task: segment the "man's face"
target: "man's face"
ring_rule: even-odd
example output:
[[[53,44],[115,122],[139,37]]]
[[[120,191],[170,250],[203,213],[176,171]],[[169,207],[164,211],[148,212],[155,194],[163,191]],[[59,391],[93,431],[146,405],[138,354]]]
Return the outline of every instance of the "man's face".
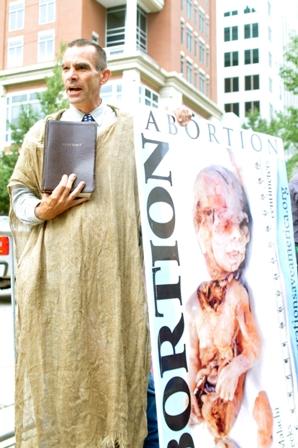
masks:
[[[99,96],[101,85],[105,83],[108,79],[110,74],[109,70],[98,71],[96,68],[96,50],[93,46],[89,45],[88,46],[67,48],[64,54],[62,64],[62,76],[66,93],[70,103],[74,105],[78,109],[86,113],[90,112],[100,104],[100,98]]]

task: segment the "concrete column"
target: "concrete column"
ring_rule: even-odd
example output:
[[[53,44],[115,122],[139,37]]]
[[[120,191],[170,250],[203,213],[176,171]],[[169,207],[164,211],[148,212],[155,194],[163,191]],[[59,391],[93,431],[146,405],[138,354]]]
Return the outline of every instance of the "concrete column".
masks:
[[[139,88],[141,81],[140,76],[140,72],[135,69],[124,70],[122,77],[122,84],[123,94],[121,104],[123,110],[129,111],[133,111],[139,103]]]
[[[126,0],[126,8],[125,31],[125,47],[126,53],[133,54],[136,52],[136,40],[137,18],[137,0]]]
[[[162,108],[166,110],[171,111],[175,110],[178,106],[182,105],[182,98],[183,100],[182,94],[178,89],[172,86],[166,86],[159,90],[160,98],[160,104]]]

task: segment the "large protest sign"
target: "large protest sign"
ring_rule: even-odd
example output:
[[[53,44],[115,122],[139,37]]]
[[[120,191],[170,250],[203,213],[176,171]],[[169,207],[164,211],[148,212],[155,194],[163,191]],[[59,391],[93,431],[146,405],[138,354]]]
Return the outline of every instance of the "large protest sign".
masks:
[[[266,447],[298,447],[297,379],[298,365],[298,312],[296,263],[294,253],[290,205],[282,143],[280,139],[240,128],[237,121],[208,121],[195,116],[186,128],[177,126],[172,116],[154,110],[146,109],[139,113],[135,128],[135,140],[146,278],[160,442],[161,448]]]

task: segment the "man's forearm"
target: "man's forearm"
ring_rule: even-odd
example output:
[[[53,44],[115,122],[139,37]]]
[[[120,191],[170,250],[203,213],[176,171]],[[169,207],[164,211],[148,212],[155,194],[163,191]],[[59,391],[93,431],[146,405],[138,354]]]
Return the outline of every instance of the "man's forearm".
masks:
[[[36,216],[35,211],[36,206],[41,202],[40,198],[36,197],[31,190],[27,187],[23,185],[17,185],[12,188],[12,206],[15,214],[20,221],[25,224],[32,225],[37,225],[43,223],[44,221]]]

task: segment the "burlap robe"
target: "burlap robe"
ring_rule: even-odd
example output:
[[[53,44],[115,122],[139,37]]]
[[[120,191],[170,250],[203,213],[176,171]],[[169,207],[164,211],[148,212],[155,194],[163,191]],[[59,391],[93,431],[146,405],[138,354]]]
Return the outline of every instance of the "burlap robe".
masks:
[[[18,448],[90,448],[109,447],[141,448],[146,434],[146,399],[148,360],[147,312],[144,297],[144,281],[142,271],[142,257],[139,236],[139,212],[134,157],[132,119],[119,113],[117,122],[98,136],[96,166],[96,190],[89,202],[73,208],[57,218],[31,228],[23,225],[11,213],[11,221],[16,241],[17,257],[17,287],[18,321],[16,383],[16,443]],[[43,149],[44,119],[31,129],[25,139],[20,156],[10,182],[10,187],[19,183],[25,184],[40,196]]]

